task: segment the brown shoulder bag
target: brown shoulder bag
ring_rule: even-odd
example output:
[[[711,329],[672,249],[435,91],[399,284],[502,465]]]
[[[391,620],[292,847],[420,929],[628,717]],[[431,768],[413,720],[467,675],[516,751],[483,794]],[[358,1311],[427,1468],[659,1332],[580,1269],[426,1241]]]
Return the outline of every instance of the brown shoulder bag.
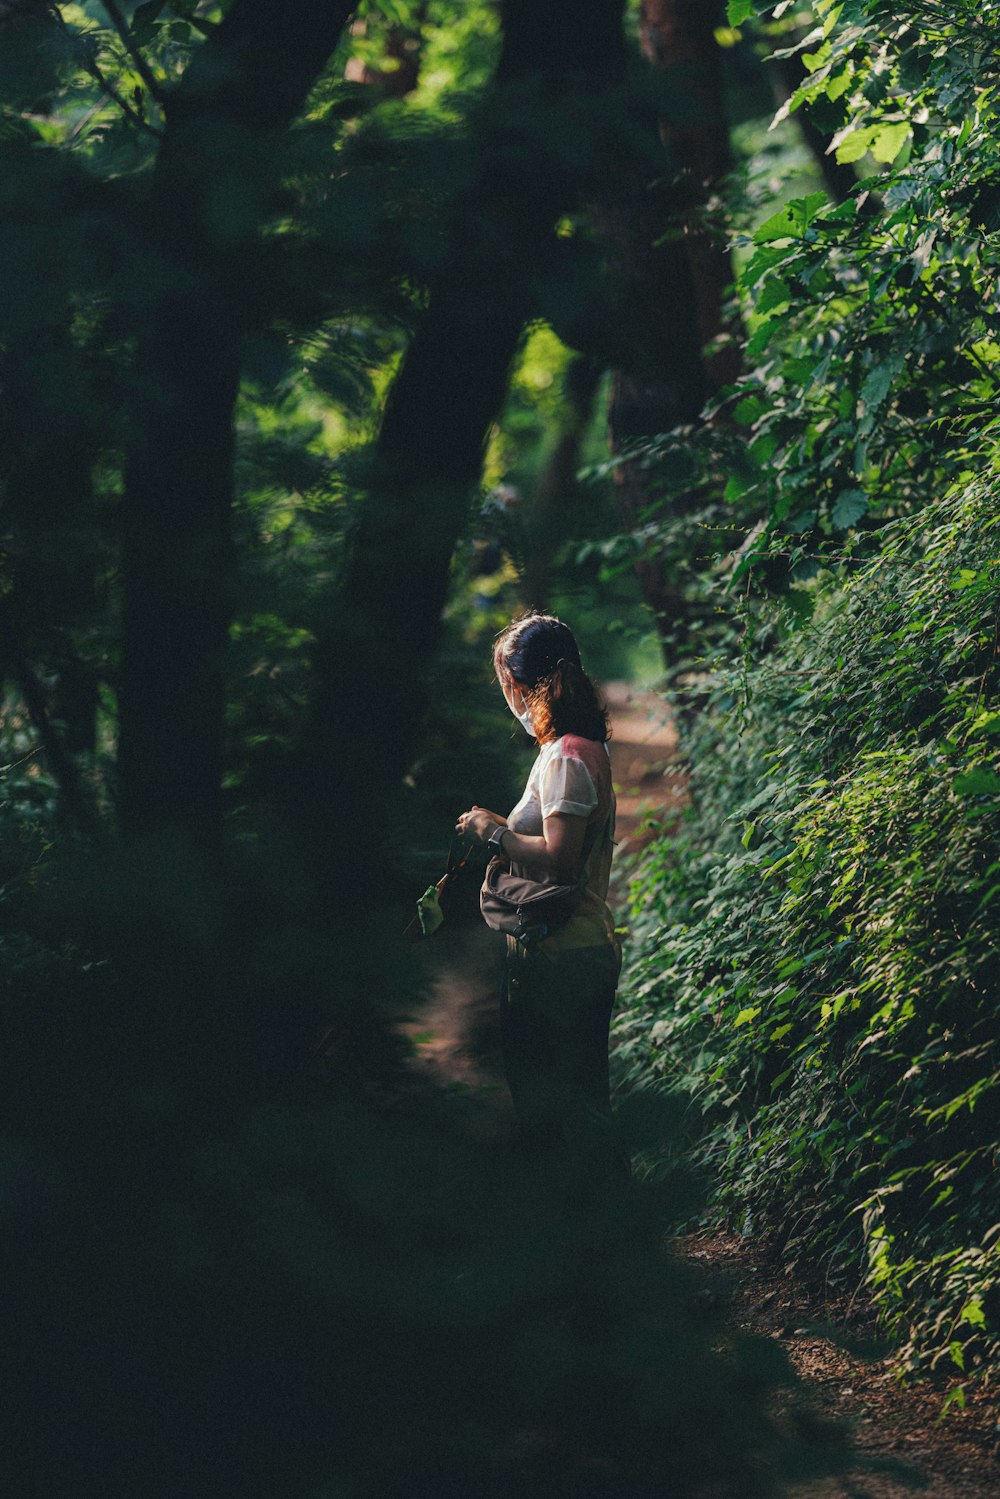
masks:
[[[585,890],[590,861],[599,838],[609,826],[610,818],[588,831],[584,846],[583,866],[578,880],[571,884],[532,879],[512,874],[505,860],[495,857],[489,862],[480,893],[480,909],[486,923],[493,929],[516,938],[523,946],[532,946],[566,923],[577,907]]]

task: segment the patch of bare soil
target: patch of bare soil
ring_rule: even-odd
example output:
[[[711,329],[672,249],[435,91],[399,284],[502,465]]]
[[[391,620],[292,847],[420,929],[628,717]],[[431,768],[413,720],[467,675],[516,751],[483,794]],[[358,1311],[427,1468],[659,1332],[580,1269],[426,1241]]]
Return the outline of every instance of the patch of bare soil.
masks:
[[[610,711],[612,734],[610,742],[612,777],[616,788],[618,856],[634,850],[652,837],[651,818],[661,823],[679,811],[687,800],[687,780],[681,760],[676,727],[667,703],[654,692],[640,690],[628,683],[612,682],[603,684],[602,691]]]
[[[877,1341],[872,1315],[845,1297],[832,1297],[789,1276],[760,1244],[721,1231],[688,1236],[680,1242],[682,1253],[717,1278],[720,1313],[750,1333],[779,1341],[817,1414],[847,1424],[860,1460],[857,1471],[796,1490],[794,1499],[900,1499],[917,1491],[927,1499],[996,1499],[1000,1492],[997,1405],[984,1394],[970,1396],[964,1412],[953,1408],[943,1419],[939,1416],[947,1391],[924,1384],[900,1387],[893,1370],[891,1357]],[[866,1460],[875,1465],[902,1466],[907,1472],[866,1471]]]
[[[499,998],[503,967],[504,940],[480,922],[465,920],[447,923],[430,940],[415,945],[415,955],[423,970],[428,1003],[402,1027],[414,1046],[413,1070],[464,1098],[466,1120],[479,1136],[497,1135],[512,1130],[512,1107],[502,1072],[499,1027]]]

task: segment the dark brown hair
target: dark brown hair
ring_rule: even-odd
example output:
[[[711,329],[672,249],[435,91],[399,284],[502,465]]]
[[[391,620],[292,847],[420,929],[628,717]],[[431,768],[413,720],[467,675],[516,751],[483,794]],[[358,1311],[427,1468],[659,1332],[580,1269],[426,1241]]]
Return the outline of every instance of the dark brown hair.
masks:
[[[509,678],[522,690],[534,721],[535,736],[540,743],[546,743],[567,733],[600,742],[609,739],[608,715],[598,698],[595,686],[582,667],[578,645],[570,628],[556,617],[531,611],[514,620],[498,637],[494,645],[493,662],[499,679]]]

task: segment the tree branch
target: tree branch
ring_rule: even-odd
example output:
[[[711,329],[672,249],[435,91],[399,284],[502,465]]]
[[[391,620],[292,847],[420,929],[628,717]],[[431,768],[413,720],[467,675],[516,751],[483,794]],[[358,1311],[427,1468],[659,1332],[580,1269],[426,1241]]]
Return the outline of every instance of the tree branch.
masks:
[[[135,66],[136,71],[142,79],[153,98],[162,105],[163,99],[160,82],[155,76],[139,49],[133,42],[127,21],[116,0],[102,0],[103,7],[106,11],[125,49]]]
[[[357,0],[237,0],[195,53],[170,103],[171,109],[208,108],[260,129],[278,128],[291,122],[299,112],[356,8]]]
[[[239,387],[240,353],[247,298],[246,256],[252,252],[273,177],[272,144],[297,118],[347,24],[357,0],[235,0],[224,18],[193,54],[183,76],[166,98],[164,139],[154,168],[150,217],[152,258],[163,274],[151,278],[137,355],[135,403],[124,498],[122,667],[119,680],[118,805],[121,828],[133,834],[169,829],[210,848],[221,835],[223,740],[227,648],[236,591],[231,517],[234,453],[233,410]],[[220,233],[219,204],[238,194],[244,209],[231,232]]]
[[[102,71],[85,40],[70,29],[56,5],[50,12],[69,40],[84,69],[130,121],[155,139],[162,140],[162,132],[145,120],[141,113],[128,103]]]
[[[96,61],[88,56],[83,61],[84,67],[106,94],[131,121],[156,140],[162,140],[163,132],[148,122],[139,111],[130,105],[103,73]]]

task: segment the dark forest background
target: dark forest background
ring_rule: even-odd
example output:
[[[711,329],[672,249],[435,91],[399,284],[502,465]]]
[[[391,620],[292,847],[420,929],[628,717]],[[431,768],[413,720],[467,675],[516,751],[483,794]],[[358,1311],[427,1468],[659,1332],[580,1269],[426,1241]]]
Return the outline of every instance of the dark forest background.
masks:
[[[992,14],[855,0],[807,7],[699,0],[145,1],[0,0],[0,1033],[0,1166],[6,1366],[0,1470],[11,1492],[333,1496],[763,1494],[841,1460],[805,1417],[774,1420],[772,1392],[790,1378],[775,1350],[706,1323],[697,1280],[663,1248],[670,1230],[720,1214],[873,1295],[906,1369],[942,1378],[952,1404],[997,1365],[995,908],[1000,777],[996,753],[997,78]],[[536,1172],[476,1140],[454,1099],[415,1078],[399,1023],[423,1002],[421,969],[399,936],[464,807],[512,803],[526,767],[489,669],[492,635],[523,606],[569,617],[593,674],[657,688],[682,732],[690,805],[634,853],[616,1067],[637,1167],[631,1187]]]

